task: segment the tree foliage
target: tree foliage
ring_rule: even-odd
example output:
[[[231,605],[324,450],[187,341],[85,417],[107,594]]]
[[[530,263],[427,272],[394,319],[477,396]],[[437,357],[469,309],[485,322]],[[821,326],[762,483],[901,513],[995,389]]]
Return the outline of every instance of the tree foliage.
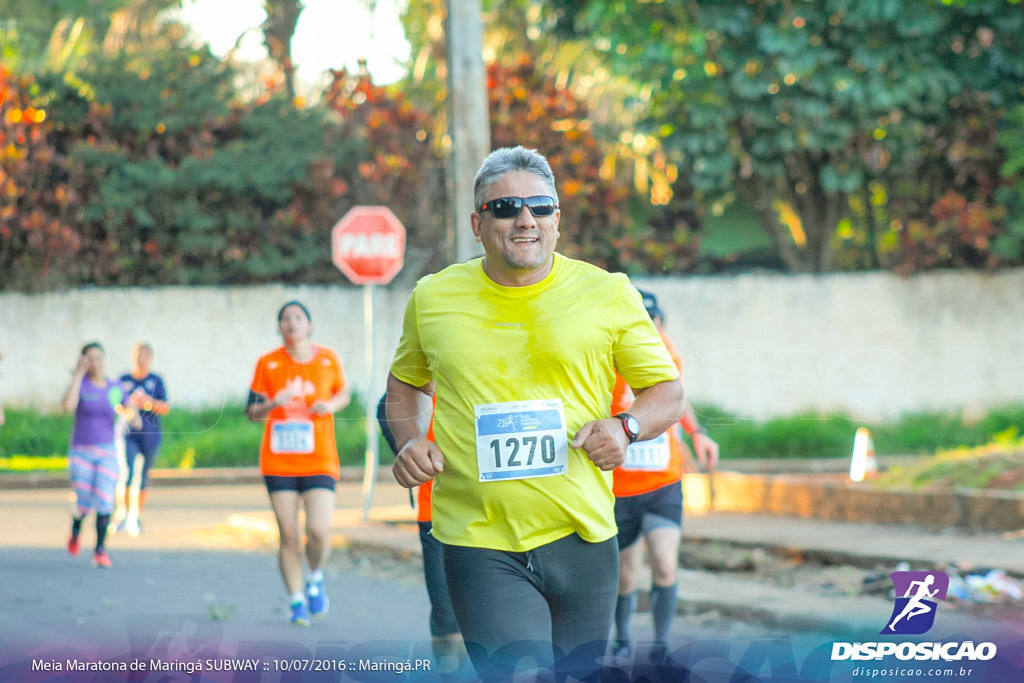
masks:
[[[649,156],[639,137],[622,142],[623,133],[628,130],[628,105],[622,104],[623,83],[611,76],[591,54],[591,48],[557,41],[550,16],[544,13],[542,3],[517,0],[490,0],[482,3],[491,147],[521,144],[538,149],[550,159],[562,197],[559,250],[609,269],[630,272],[674,272],[693,265],[699,245],[694,212],[685,197],[674,198],[668,186],[676,178],[673,167],[662,154]],[[447,75],[443,1],[426,0],[411,4],[403,19],[414,57],[409,82],[404,86],[414,99],[436,110],[440,123],[446,123]],[[647,198],[648,194],[662,206],[655,207]]]
[[[598,46],[607,54],[608,62],[649,90],[646,130],[657,135],[691,184],[697,200],[718,209],[738,198],[751,204],[788,265],[795,270],[827,271],[833,268],[838,226],[845,218],[849,228],[876,232],[864,241],[866,250],[877,252],[889,227],[902,231],[913,220],[931,221],[932,205],[951,190],[966,193],[967,204],[991,205],[991,191],[981,183],[964,183],[960,151],[977,131],[958,130],[955,115],[1001,117],[1004,106],[1021,101],[1024,78],[1024,14],[1016,1],[938,2],[927,0],[820,0],[805,2],[696,0],[690,3],[556,2],[563,31],[583,38],[598,34],[610,36]],[[895,204],[884,212],[864,207],[859,216],[850,205],[880,197],[879,187]],[[961,248],[976,248],[985,237],[985,231],[970,232]],[[897,249],[907,236],[888,239]],[[887,222],[877,226],[878,212]]]
[[[164,47],[146,53],[121,51],[101,60],[94,60],[78,72],[48,73],[21,82],[34,84],[13,107],[21,112],[46,111],[45,120],[24,132],[14,129],[11,134],[36,148],[5,157],[5,166],[17,160],[18,205],[4,207],[5,228],[24,238],[5,243],[4,260],[12,265],[3,285],[30,289],[60,285],[226,284],[271,281],[322,281],[338,279],[326,244],[330,223],[310,213],[311,198],[320,194],[313,177],[317,169],[330,168],[349,152],[344,140],[325,148],[327,122],[323,109],[300,110],[273,90],[253,103],[241,103],[236,98],[233,72],[203,49],[183,45],[181,27],[170,26]],[[34,235],[42,231],[62,237],[65,249],[52,249],[55,236],[44,245]]]
[[[654,234],[655,228],[646,226],[635,231],[629,229],[635,191],[628,170],[618,166],[596,135],[587,104],[577,98],[554,78],[541,72],[529,57],[522,53],[510,64],[490,64],[487,71],[492,147],[526,144],[535,147],[547,157],[559,185],[561,209],[560,232],[560,250],[568,256],[582,259],[614,271],[636,272],[649,267],[672,269],[689,261],[694,256],[688,236],[689,223],[665,225],[661,234]]]
[[[87,60],[125,49],[148,49],[151,40],[158,40],[162,13],[169,8],[179,7],[182,0],[49,0],[43,3],[36,0],[4,0],[0,6],[0,56],[9,67],[25,72],[38,73],[44,70],[65,70],[79,67]]]
[[[423,269],[434,271],[450,262],[445,236],[449,208],[445,189],[444,160],[434,139],[436,123],[431,113],[414,105],[407,97],[394,89],[374,85],[368,74],[332,71],[332,82],[325,90],[323,100],[341,123],[328,133],[332,140],[362,140],[358,154],[347,158],[336,170],[337,182],[342,182],[349,191],[335,210],[339,216],[355,204],[388,205],[407,229],[408,272],[415,276]]]
[[[47,110],[37,105],[38,86],[31,76],[13,74],[0,63],[0,275],[0,286],[24,289],[48,288],[60,283],[64,272],[72,268],[83,245],[83,235],[75,226],[75,210],[78,200],[76,191],[68,181],[68,160],[56,153],[49,139],[54,124],[47,121]]]
[[[313,228],[295,209],[296,188],[308,182],[311,165],[323,156],[323,124],[315,114],[294,109],[285,97],[269,97],[248,106],[233,101],[232,73],[206,52],[178,45],[153,57],[122,53],[82,72],[74,90],[62,79],[50,82],[55,126],[62,131],[56,146],[75,162],[83,203],[78,216],[88,238],[81,279],[100,285],[175,283],[180,284],[242,283],[268,279],[290,281],[315,274],[317,264],[326,265]]]
[[[1024,262],[1024,12],[1015,0],[805,0],[748,0],[673,2],[488,0],[485,40],[492,144],[536,146],[552,161],[562,199],[561,250],[570,255],[628,273],[685,271],[697,263],[702,216],[741,200],[754,210],[791,270],[887,268],[906,273],[933,267],[987,267]],[[451,238],[445,179],[447,112],[442,0],[411,3],[405,17],[415,56],[409,79],[398,86],[377,87],[368,74],[337,71],[318,103],[306,106],[287,91],[291,32],[302,5],[298,0],[267,0],[266,38],[274,42],[279,73],[241,88],[233,66],[186,42],[184,27],[157,19],[178,0],[65,0],[43,4],[9,1],[0,32],[0,287],[32,290],[66,286],[340,281],[328,250],[330,227],[354,204],[387,204],[404,223],[409,233],[406,279],[449,263]]]
[[[1000,169],[1003,181],[997,192],[997,200],[1006,207],[1008,212],[1006,230],[997,237],[993,244],[993,249],[998,256],[1018,262],[1024,261],[1024,103],[1011,110],[999,135],[999,143],[1006,152],[1005,160]]]
[[[411,258],[415,270],[445,266],[443,166],[431,143],[432,118],[394,92],[374,86],[367,75],[352,76],[340,71],[318,106],[296,107],[277,75],[266,78],[255,101],[243,102],[236,89],[237,73],[206,50],[185,44],[182,26],[166,24],[159,42],[145,52],[129,48],[84,62],[75,71],[43,71],[36,78],[3,73],[1,134],[12,143],[3,155],[1,185],[15,201],[5,201],[0,210],[0,232],[5,237],[0,251],[1,287],[32,290],[81,285],[234,284],[264,282],[338,282],[341,278],[330,258],[330,228],[353,204],[389,204],[408,226],[411,246],[423,252]]]

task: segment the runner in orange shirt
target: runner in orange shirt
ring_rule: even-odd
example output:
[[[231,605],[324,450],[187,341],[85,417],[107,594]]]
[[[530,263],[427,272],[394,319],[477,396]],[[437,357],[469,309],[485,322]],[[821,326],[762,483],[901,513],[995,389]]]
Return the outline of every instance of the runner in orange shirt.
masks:
[[[681,481],[683,473],[683,447],[677,427],[673,426],[659,437],[629,446],[624,464],[613,471],[613,492],[616,498],[615,513],[620,551],[620,578],[615,614],[615,636],[611,651],[618,657],[628,657],[631,652],[630,620],[636,605],[637,575],[641,559],[640,536],[646,541],[652,576],[650,599],[655,631],[656,649],[664,650],[676,608],[678,556],[681,537],[683,499]],[[715,468],[719,452],[718,445],[699,424],[691,406],[687,403],[680,425],[690,437],[700,464],[710,470]],[[663,330],[663,316],[654,294],[640,290],[646,308],[682,377],[682,359]],[[611,414],[627,411],[632,401],[630,389],[621,377],[616,377]]]
[[[340,470],[335,438],[333,414],[348,405],[350,398],[339,357],[332,349],[310,343],[312,324],[307,307],[296,301],[290,301],[278,313],[279,330],[285,345],[259,358],[250,388],[247,414],[250,420],[266,422],[260,449],[260,464],[280,534],[279,567],[290,597],[292,623],[308,627],[311,616],[327,614],[330,604],[324,587],[323,570],[331,550],[330,528],[335,502],[335,486]],[[299,502],[305,507],[306,558],[309,570],[303,592],[303,553],[298,517]]]

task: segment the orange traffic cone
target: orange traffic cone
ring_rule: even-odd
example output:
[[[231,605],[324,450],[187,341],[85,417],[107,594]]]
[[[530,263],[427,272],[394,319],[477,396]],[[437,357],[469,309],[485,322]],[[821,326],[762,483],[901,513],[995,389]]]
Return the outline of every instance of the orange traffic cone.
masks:
[[[878,466],[873,444],[873,440],[867,428],[861,427],[856,432],[851,460],[850,475],[851,480],[858,482],[868,479],[878,478]]]

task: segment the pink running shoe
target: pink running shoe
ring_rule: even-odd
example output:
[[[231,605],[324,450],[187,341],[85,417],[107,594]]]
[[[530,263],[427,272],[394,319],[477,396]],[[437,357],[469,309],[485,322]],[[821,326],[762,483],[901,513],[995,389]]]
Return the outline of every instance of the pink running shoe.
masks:
[[[112,564],[111,559],[104,549],[97,549],[94,554],[94,566],[101,568],[111,568]]]

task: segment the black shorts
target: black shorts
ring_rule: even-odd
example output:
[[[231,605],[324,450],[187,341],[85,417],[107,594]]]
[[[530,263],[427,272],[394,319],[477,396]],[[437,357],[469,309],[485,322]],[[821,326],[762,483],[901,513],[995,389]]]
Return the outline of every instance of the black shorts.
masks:
[[[333,476],[320,474],[320,475],[289,476],[273,475],[264,475],[265,486],[270,494],[279,491],[294,491],[301,494],[310,489],[321,488],[335,490],[336,481]]]
[[[144,434],[128,433],[125,437],[125,455],[127,467],[127,479],[126,484],[130,487],[134,478],[134,464],[138,455],[143,455],[143,463],[139,481],[139,489],[144,491],[148,487],[151,469],[154,463],[161,444],[161,434]]]
[[[509,681],[521,660],[526,659],[543,667],[555,665],[557,669],[576,671],[576,679],[587,680],[605,650],[613,619],[618,583],[618,548],[614,537],[598,543],[588,543],[574,533],[526,552],[512,552],[483,548],[443,545],[444,569],[455,614],[478,676],[483,680]]]
[[[431,636],[438,637],[459,633],[459,628],[452,605],[443,566],[443,545],[431,534],[432,524],[429,520],[418,522],[426,585],[431,606],[429,621]]]
[[[615,519],[619,530],[618,535],[619,549],[625,549],[634,544],[641,535],[660,527],[669,527],[682,528],[683,497],[681,483],[677,481],[649,492],[633,496],[617,497],[615,503]]]

